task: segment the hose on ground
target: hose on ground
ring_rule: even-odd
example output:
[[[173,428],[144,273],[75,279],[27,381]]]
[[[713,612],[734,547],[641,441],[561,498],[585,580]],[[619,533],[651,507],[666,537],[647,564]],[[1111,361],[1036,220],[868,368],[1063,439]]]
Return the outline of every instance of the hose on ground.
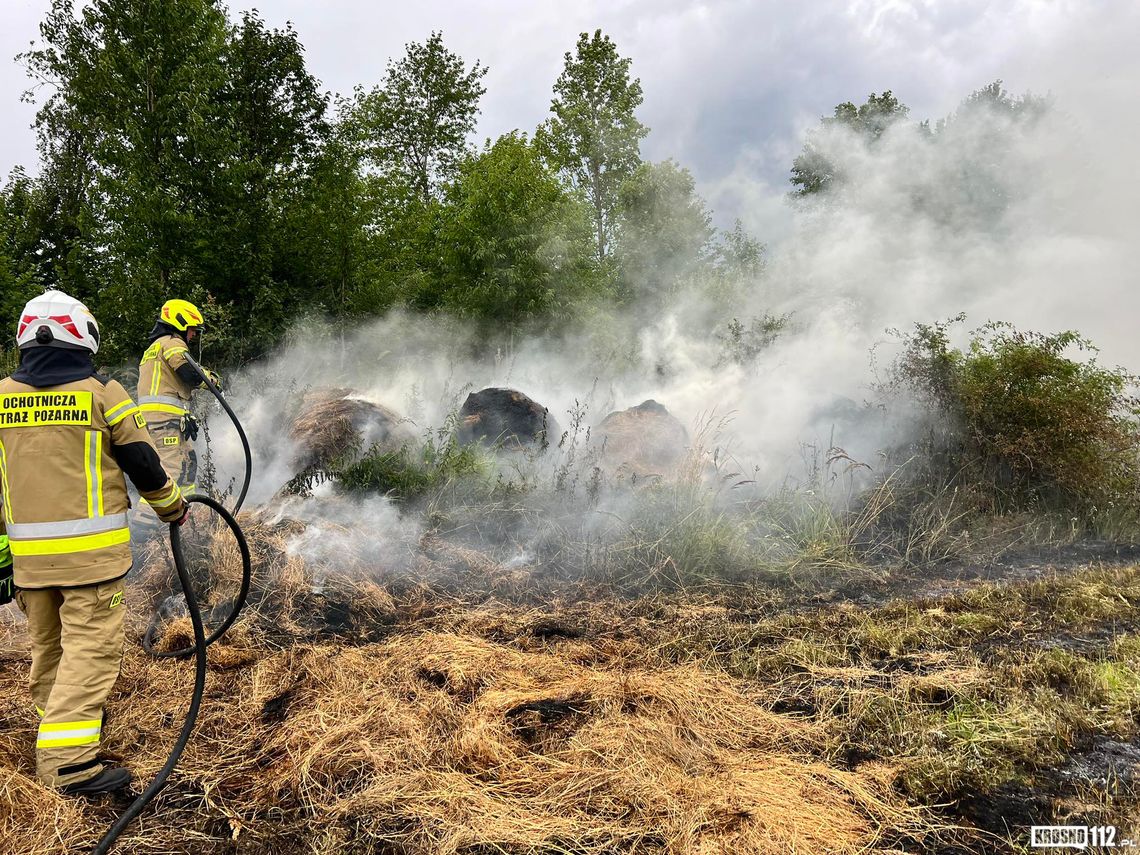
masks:
[[[160,618],[158,611],[153,616],[141,643],[145,651],[155,658],[195,658],[195,679],[190,704],[180,733],[165,764],[148,786],[109,829],[93,851],[93,855],[106,855],[128,825],[138,816],[163,788],[181,756],[194,729],[204,694],[208,646],[222,637],[238,617],[247,600],[252,580],[252,565],[248,543],[235,517],[244,503],[251,480],[252,460],[250,445],[240,420],[209,376],[187,353],[189,361],[199,372],[208,388],[229,416],[242,442],[246,466],[243,484],[232,513],[219,502],[209,496],[190,496],[185,501],[207,506],[219,515],[232,532],[238,544],[242,563],[242,577],[239,592],[226,619],[207,637],[201,614],[183,553],[179,524],[170,524],[170,544],[176,570],[192,625],[194,646],[168,651],[157,651],[153,645]]]
[[[244,598],[236,606],[226,624],[207,639],[198,604],[186,566],[178,524],[172,523],[170,527],[170,542],[176,569],[189,612],[195,642],[193,648],[189,648],[195,657],[195,679],[189,707],[180,733],[165,764],[150,784],[110,828],[93,851],[93,855],[106,855],[127,826],[136,818],[163,788],[181,756],[194,729],[204,693],[208,645],[221,636],[237,616]],[[252,573],[250,551],[244,535],[234,516],[218,502],[208,496],[192,496],[186,501],[208,506],[219,515],[230,529],[238,543],[242,561],[244,591],[248,590]]]

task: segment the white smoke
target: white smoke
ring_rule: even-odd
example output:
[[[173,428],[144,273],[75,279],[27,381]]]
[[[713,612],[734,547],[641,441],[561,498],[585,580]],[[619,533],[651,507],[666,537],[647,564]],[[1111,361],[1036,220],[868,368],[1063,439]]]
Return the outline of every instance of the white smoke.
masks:
[[[255,440],[257,474],[250,500],[264,502],[292,475],[288,408],[299,390],[320,386],[345,386],[406,416],[421,437],[442,427],[470,390],[509,385],[545,404],[564,427],[584,404],[587,424],[596,424],[609,412],[653,398],[667,406],[694,434],[707,422],[732,417],[720,438],[743,470],[769,486],[781,484],[800,467],[804,444],[844,446],[855,458],[872,462],[895,428],[861,407],[871,393],[873,348],[881,365],[892,357],[885,330],[940,320],[964,311],[973,327],[995,319],[1045,332],[1076,328],[1102,347],[1104,362],[1140,368],[1140,339],[1133,332],[1138,282],[1132,246],[1137,229],[1140,174],[1133,161],[1135,113],[1128,108],[1140,76],[1126,29],[1092,20],[1063,37],[1053,32],[1048,49],[1071,76],[1055,90],[1053,107],[1035,122],[1016,121],[1000,110],[964,110],[931,141],[909,121],[891,127],[873,147],[839,127],[817,135],[818,146],[843,169],[847,182],[832,200],[792,206],[786,236],[771,244],[767,271],[758,283],[748,283],[728,312],[691,293],[649,319],[631,316],[565,335],[521,337],[488,356],[473,357],[479,343],[457,322],[397,313],[350,331],[301,323],[279,355],[234,379],[232,399]],[[704,319],[719,313],[719,322],[771,313],[791,316],[790,328],[749,367],[723,361],[720,344]],[[214,451],[223,482],[240,471],[240,454],[227,429],[214,423]],[[790,205],[782,190],[741,174],[739,187],[761,188],[758,219],[769,219],[773,205]],[[1053,81],[1047,56],[1022,63]],[[1082,68],[1082,59],[1096,56],[1098,67]]]
[[[422,527],[417,520],[402,516],[398,508],[384,496],[358,497],[337,496],[327,484],[315,490],[311,499],[291,497],[277,504],[269,521],[275,523],[286,519],[302,523],[305,527],[288,541],[287,554],[301,556],[312,573],[314,583],[319,585],[327,573],[343,575],[351,572],[359,561],[366,561],[371,575],[403,574],[410,565],[422,532]]]

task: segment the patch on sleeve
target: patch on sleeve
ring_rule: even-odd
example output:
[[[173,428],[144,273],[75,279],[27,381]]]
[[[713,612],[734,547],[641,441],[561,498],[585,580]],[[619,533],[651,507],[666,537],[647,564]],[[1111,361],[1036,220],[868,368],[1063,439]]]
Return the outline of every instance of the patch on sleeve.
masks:
[[[146,429],[146,423],[144,418],[141,414],[137,413],[134,416],[134,421],[138,428],[142,429]]]

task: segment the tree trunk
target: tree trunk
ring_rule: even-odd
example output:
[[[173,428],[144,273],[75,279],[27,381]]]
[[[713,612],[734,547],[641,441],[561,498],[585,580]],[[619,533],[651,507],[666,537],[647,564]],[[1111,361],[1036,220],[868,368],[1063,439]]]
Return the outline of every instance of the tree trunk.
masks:
[[[599,262],[605,260],[607,251],[604,216],[604,205],[602,197],[600,174],[601,166],[596,162],[591,162],[589,167],[591,176],[591,188],[595,212],[595,221],[597,236]]]

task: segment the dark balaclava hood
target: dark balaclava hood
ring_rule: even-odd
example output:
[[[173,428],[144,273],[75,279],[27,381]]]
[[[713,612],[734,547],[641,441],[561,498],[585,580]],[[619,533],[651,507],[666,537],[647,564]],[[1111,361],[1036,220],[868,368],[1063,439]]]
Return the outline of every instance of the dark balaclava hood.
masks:
[[[13,380],[39,388],[50,387],[85,379],[96,373],[93,361],[93,354],[84,349],[43,346],[21,349],[19,366],[12,376]]]
[[[187,333],[178,329],[171,325],[161,320],[155,324],[148,337],[148,341],[151,343],[160,338],[171,335],[181,338],[184,342],[187,341]]]

